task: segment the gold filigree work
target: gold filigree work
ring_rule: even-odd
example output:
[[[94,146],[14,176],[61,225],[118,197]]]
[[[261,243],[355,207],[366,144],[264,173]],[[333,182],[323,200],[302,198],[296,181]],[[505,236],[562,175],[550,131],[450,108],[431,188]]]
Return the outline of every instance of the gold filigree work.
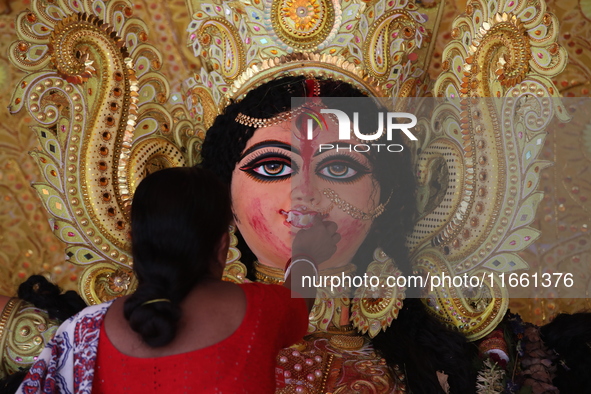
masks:
[[[255,269],[255,276],[258,282],[270,284],[284,284],[284,273],[283,269],[267,266],[256,261],[255,261],[254,265]]]
[[[402,307],[405,296],[405,287],[400,287],[387,282],[389,279],[398,277],[402,274],[390,258],[380,249],[376,249],[374,253],[374,261],[368,266],[367,275],[373,278],[378,278],[379,282],[374,286],[364,286],[360,287],[355,290],[355,297],[352,301],[351,316],[351,320],[354,326],[362,333],[366,333],[372,338],[376,336],[381,330],[385,331],[397,317],[399,311]]]
[[[22,368],[29,368],[34,362],[41,351],[53,336],[59,325],[57,320],[50,319],[47,313],[22,300],[15,298],[11,298],[6,305],[0,315],[0,378],[11,374]]]
[[[209,66],[203,67],[193,80],[188,81],[188,90],[201,89],[197,96],[208,102],[207,93],[218,105],[219,114],[231,99],[240,99],[250,90],[280,76],[293,75],[303,75],[311,78],[320,76],[349,82],[374,97],[395,96],[407,79],[419,77],[424,71],[414,63],[420,58],[427,57],[431,47],[428,38],[431,33],[430,28],[437,23],[437,13],[429,11],[434,16],[430,20],[414,3],[399,0],[364,4],[326,0],[290,0],[278,1],[263,0],[255,2],[230,2],[219,5],[194,3],[194,20],[189,27],[190,40],[196,55],[203,57]],[[241,52],[245,53],[245,66],[243,72],[228,79],[227,75],[219,72],[219,64]],[[201,33],[203,27],[222,19],[228,24],[215,35],[220,42],[216,45],[212,39],[204,39]],[[365,57],[367,51],[375,52],[369,58]],[[222,48],[218,44],[227,42]],[[231,40],[238,36],[240,40]]]

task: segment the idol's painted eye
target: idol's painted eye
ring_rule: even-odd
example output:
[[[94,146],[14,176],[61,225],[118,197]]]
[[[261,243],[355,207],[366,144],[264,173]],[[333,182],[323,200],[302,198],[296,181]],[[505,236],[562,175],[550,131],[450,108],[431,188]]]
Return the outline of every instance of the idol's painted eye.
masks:
[[[317,173],[322,177],[330,181],[343,182],[353,182],[371,171],[352,157],[338,155],[329,157],[322,161],[317,167]]]
[[[293,171],[290,166],[284,163],[278,162],[273,162],[261,165],[252,169],[255,172],[261,175],[269,177],[279,177],[291,174]]]
[[[271,152],[255,157],[239,169],[256,179],[264,181],[279,181],[290,177],[295,171],[293,167],[290,158],[284,155],[273,152]]]
[[[343,179],[351,180],[350,178],[354,177],[359,173],[355,169],[344,164],[333,164],[331,165],[327,165],[320,169],[319,174],[327,178],[334,180],[345,180]]]
[[[344,164],[333,164],[323,168],[321,172],[323,175],[330,176],[338,178],[348,178],[355,175],[357,172],[352,168]]]

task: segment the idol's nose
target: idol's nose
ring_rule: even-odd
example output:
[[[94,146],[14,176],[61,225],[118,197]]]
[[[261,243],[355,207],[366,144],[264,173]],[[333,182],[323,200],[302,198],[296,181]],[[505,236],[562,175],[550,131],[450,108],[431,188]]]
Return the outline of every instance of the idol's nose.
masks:
[[[301,173],[291,178],[292,188],[291,195],[292,205],[301,204],[308,206],[311,210],[315,206],[319,205],[321,197],[321,193],[319,186],[316,182],[316,177],[312,174]]]

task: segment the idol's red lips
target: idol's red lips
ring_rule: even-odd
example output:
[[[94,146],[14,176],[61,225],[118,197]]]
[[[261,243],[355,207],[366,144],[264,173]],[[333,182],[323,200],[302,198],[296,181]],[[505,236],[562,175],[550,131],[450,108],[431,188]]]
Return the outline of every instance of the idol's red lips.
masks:
[[[304,206],[298,206],[288,212],[282,209],[278,212],[285,217],[285,225],[297,228],[309,228],[312,226],[314,218],[319,215],[324,218],[328,215],[323,215],[316,211],[309,210]]]

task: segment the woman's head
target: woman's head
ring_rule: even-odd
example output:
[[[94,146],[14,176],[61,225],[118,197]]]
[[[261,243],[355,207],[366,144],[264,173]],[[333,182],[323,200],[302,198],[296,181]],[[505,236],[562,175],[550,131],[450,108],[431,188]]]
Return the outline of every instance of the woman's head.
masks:
[[[159,267],[165,267],[167,271],[172,264],[189,271],[198,270],[205,275],[209,272],[211,263],[215,261],[217,251],[216,247],[222,237],[227,231],[231,218],[230,203],[228,189],[209,171],[197,168],[169,168],[151,174],[140,183],[134,195],[132,207],[132,248],[134,259],[134,266],[140,284],[150,278],[144,277],[153,274],[152,270],[158,272]]]
[[[410,228],[413,211],[413,192],[414,188],[409,153],[378,152],[360,153],[353,150],[320,149],[320,144],[339,143],[360,143],[356,140],[338,141],[338,127],[331,116],[324,116],[322,129],[315,129],[313,141],[303,137],[302,133],[306,120],[294,119],[257,128],[243,125],[235,121],[239,113],[257,119],[268,119],[291,110],[292,98],[311,96],[311,87],[319,85],[321,105],[350,113],[359,109],[338,99],[345,97],[363,97],[363,93],[346,83],[329,80],[317,80],[312,84],[301,77],[287,77],[270,82],[252,91],[240,102],[228,106],[225,113],[218,117],[208,132],[203,148],[203,166],[213,170],[226,182],[231,185],[233,208],[238,227],[248,246],[264,264],[282,267],[291,254],[291,236],[308,222],[311,216],[320,214],[337,223],[342,237],[336,255],[323,266],[343,265],[350,261],[360,247],[371,251],[363,257],[365,265],[376,246],[385,247],[390,254],[404,250],[405,233]],[[359,125],[362,133],[373,134],[378,127],[378,109],[375,105],[370,113],[360,113]],[[402,143],[403,136],[395,135],[390,144]],[[347,211],[346,205],[337,203],[343,200],[356,209]],[[385,206],[385,212],[379,216],[380,205]],[[393,226],[383,224],[391,221]]]
[[[220,278],[223,261],[219,262],[219,255],[225,257],[228,225],[232,221],[228,188],[209,171],[196,168],[169,168],[151,174],[140,183],[134,195],[131,215],[134,268],[139,284],[137,290],[125,304],[125,314],[134,330],[139,331],[150,346],[161,346],[173,339],[176,328],[176,322],[180,316],[179,303],[198,282],[209,277]],[[153,299],[167,299],[171,302],[143,304]]]

